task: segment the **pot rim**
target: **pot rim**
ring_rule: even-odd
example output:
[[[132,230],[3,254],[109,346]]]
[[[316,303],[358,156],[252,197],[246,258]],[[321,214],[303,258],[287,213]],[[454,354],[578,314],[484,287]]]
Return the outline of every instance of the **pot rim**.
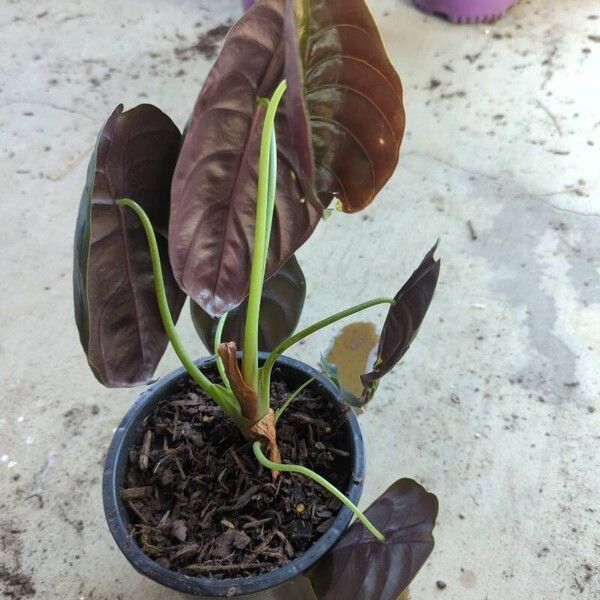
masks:
[[[119,495],[123,480],[129,452],[140,426],[144,422],[155,402],[179,380],[187,376],[186,368],[181,367],[160,379],[143,392],[127,412],[114,433],[106,458],[103,476],[103,505],[109,529],[117,545],[131,564],[137,571],[168,588],[192,595],[215,597],[234,597],[258,592],[275,587],[291,580],[309,569],[334,546],[351,521],[353,514],[346,506],[342,506],[329,529],[306,551],[284,566],[263,574],[241,578],[216,579],[188,576],[161,566],[142,551],[129,533],[127,513]],[[303,362],[287,357],[281,357],[275,365],[290,371],[300,373],[308,379],[312,378],[340,409],[344,409],[347,416],[347,436],[352,457],[350,485],[345,493],[356,505],[362,493],[365,467],[364,443],[356,415],[341,398],[339,391],[334,384],[313,368]],[[214,362],[214,356],[195,361],[200,370]],[[260,352],[260,358],[263,362],[269,354]]]

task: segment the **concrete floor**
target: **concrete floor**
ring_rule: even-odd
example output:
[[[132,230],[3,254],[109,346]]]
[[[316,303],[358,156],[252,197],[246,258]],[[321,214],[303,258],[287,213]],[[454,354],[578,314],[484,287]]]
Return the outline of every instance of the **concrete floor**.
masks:
[[[600,201],[599,136],[600,8],[595,0],[525,0],[493,26],[456,26],[419,14],[407,0],[369,1],[405,85],[408,126],[401,163],[392,181],[369,211],[354,217],[337,215],[322,226],[299,255],[310,286],[303,323],[369,297],[393,293],[439,235],[443,270],[439,290],[421,333],[403,364],[386,380],[369,412],[362,417],[369,454],[368,503],[398,476],[413,476],[439,495],[441,506],[436,549],[412,587],[412,600],[591,599],[600,598],[600,285]],[[141,2],[117,0],[6,0],[0,4],[2,71],[0,78],[0,201],[1,245],[0,382],[0,564],[30,577],[38,598],[74,600],[165,600],[175,596],[136,575],[117,551],[104,524],[100,496],[102,462],[112,431],[139,391],[101,389],[86,366],[72,318],[71,283],[72,236],[87,160],[98,129],[117,103],[155,102],[183,126],[210,63],[191,48],[201,33],[239,15],[238,0],[148,0]],[[314,363],[332,338],[328,330],[297,349],[294,355]],[[203,353],[185,314],[180,328],[189,346]],[[159,368],[162,375],[177,365],[170,351]],[[384,313],[375,311],[365,317],[380,324]],[[15,590],[0,581],[0,590],[8,595]]]

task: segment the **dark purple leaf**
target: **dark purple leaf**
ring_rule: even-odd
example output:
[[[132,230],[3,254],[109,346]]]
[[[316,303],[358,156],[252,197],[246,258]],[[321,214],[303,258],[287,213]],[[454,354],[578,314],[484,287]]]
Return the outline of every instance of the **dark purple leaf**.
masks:
[[[437,242],[427,254],[420,265],[402,287],[395,297],[395,302],[390,307],[380,338],[376,359],[372,372],[360,376],[364,386],[363,397],[363,403],[370,401],[376,389],[379,380],[397,364],[409,348],[417,333],[430,305],[438,281],[440,266],[440,260],[434,260],[434,253],[438,246]]]
[[[207,78],[193,110],[173,179],[169,251],[175,275],[182,288],[211,316],[218,316],[236,307],[248,293],[254,234],[259,150],[265,107],[257,98],[270,96],[283,77],[284,50],[283,35],[284,0],[259,0],[230,30],[219,57]],[[266,275],[271,276],[288,260],[313,231],[322,213],[322,206],[314,196],[312,183],[297,178],[298,152],[292,143],[283,107],[277,120],[278,163],[277,196]]]
[[[377,541],[360,522],[355,521],[332,550],[325,556],[308,575],[319,600],[396,600],[411,582],[432,551],[434,544],[432,533],[438,513],[438,499],[411,479],[401,479],[395,483],[366,510],[365,514],[386,538],[384,543]]]
[[[123,113],[122,105],[117,107],[101,131],[88,168],[87,180],[80,204],[75,236],[73,281],[76,323],[89,364],[98,380],[108,386],[128,386],[145,383],[150,379],[168,343],[158,309],[146,236],[138,218],[131,210],[118,208],[116,200],[129,197],[140,204],[148,214],[158,233],[157,240],[162,254],[165,283],[172,312],[177,319],[186,297],[177,287],[167,259],[166,239],[163,234],[168,226],[170,184],[180,144],[180,132],[168,116],[154,106],[143,104]]]
[[[259,351],[271,351],[293,333],[298,323],[304,303],[306,288],[304,276],[296,258],[292,257],[278,272],[265,282],[260,309],[259,334]],[[209,351],[213,353],[214,337],[219,318],[213,318],[192,300],[190,305],[193,323],[198,334]],[[246,300],[228,314],[222,337],[223,342],[235,341],[237,348],[242,348],[247,302]]]
[[[387,55],[374,20],[363,0],[306,0],[302,2],[289,2],[286,18],[286,50],[285,73],[289,86],[287,108],[291,126],[290,133],[299,152],[300,177],[310,182],[314,170],[316,192],[326,206],[335,197],[345,212],[357,212],[368,205],[395,171],[405,124],[401,82]],[[310,128],[303,117],[307,111],[310,118]],[[308,148],[310,153],[301,151]]]

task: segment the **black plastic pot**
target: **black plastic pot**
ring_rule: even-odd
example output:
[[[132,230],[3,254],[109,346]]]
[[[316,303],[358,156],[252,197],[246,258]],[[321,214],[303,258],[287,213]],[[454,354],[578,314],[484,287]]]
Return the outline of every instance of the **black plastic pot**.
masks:
[[[293,580],[313,566],[337,541],[350,522],[353,513],[343,506],[329,530],[318,539],[310,549],[285,566],[271,572],[251,577],[231,579],[214,579],[186,576],[163,567],[144,554],[130,534],[128,514],[120,498],[126,471],[129,449],[141,443],[144,422],[159,402],[169,397],[181,380],[188,376],[182,367],[164,377],[145,391],[127,413],[115,433],[107,455],[103,477],[103,500],[105,513],[109,528],[117,544],[125,556],[137,571],[166,587],[199,597],[236,597],[259,592],[276,587]],[[352,455],[352,474],[346,494],[355,504],[360,499],[364,477],[364,446],[356,415],[343,403],[335,386],[312,368],[296,360],[284,357],[276,363],[292,389],[313,376],[317,380],[310,386],[316,387],[347,415],[347,437]],[[200,369],[207,370],[214,366],[214,360],[210,358],[196,361]]]

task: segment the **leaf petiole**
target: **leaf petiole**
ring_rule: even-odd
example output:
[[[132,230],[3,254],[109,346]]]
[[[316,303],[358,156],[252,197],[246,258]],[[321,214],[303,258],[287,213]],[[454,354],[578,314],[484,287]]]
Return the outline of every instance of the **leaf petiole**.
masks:
[[[242,370],[245,382],[258,393],[259,376],[258,365],[258,333],[261,297],[263,290],[271,227],[275,202],[277,167],[277,155],[275,131],[275,117],[280,102],[287,88],[285,79],[276,88],[272,98],[268,101],[263,125],[260,148],[257,200],[254,242],[250,280],[250,284],[245,323],[242,362]],[[258,394],[257,418],[262,418],[268,411],[268,396],[266,400]]]
[[[199,387],[213,399],[236,424],[243,432],[248,425],[247,420],[241,413],[241,409],[236,399],[227,389],[212,383],[198,368],[186,350],[176,329],[170,310],[166,293],[159,250],[153,227],[147,215],[140,205],[133,200],[125,198],[116,201],[118,206],[129,208],[134,211],[142,224],[147,238],[152,266],[156,296],[163,325],[174,350],[182,364]]]
[[[302,384],[293,392],[290,395],[282,406],[275,411],[275,425],[278,421],[289,406],[308,385],[315,381],[314,377],[308,380]]]
[[[227,317],[228,313],[226,313],[219,319],[215,333],[213,351],[215,356],[217,368],[222,381],[226,389],[231,392],[231,386],[224,367],[223,361],[218,352],[218,348],[221,343],[223,330]]]
[[[384,304],[394,304],[394,298],[376,298],[334,314],[298,332],[282,342],[270,353],[260,371],[260,388],[259,397],[265,394],[270,389],[271,373],[277,359],[289,348],[298,342],[329,325],[347,317],[377,305]]]
[[[305,467],[299,465],[281,464],[275,463],[271,461],[263,454],[260,440],[253,443],[253,449],[255,456],[260,464],[271,471],[289,472],[303,475],[311,479],[328,491],[353,512],[356,516],[371,533],[375,538],[381,542],[385,542],[385,537],[360,510],[359,508],[331,483],[313,471]]]

